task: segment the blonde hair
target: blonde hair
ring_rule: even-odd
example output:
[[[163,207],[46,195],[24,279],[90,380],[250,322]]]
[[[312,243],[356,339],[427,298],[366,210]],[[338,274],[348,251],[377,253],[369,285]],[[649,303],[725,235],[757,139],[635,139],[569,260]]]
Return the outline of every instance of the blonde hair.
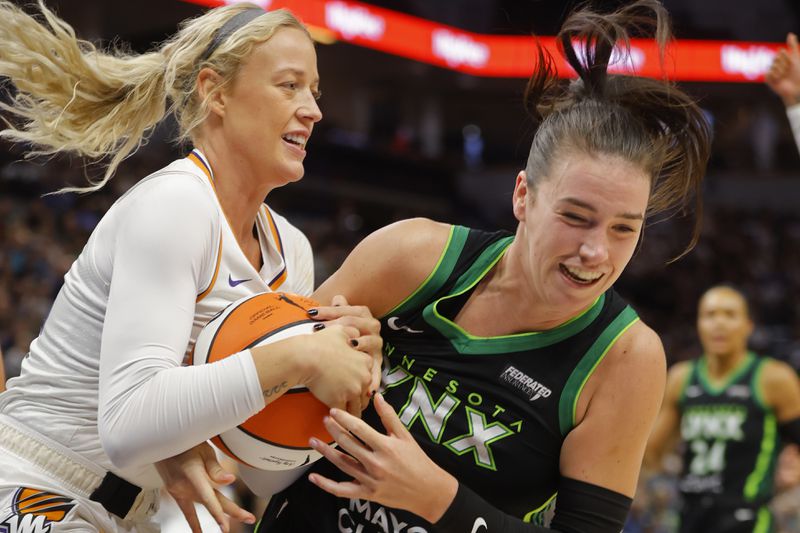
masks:
[[[143,144],[155,126],[169,114],[174,114],[179,124],[178,141],[191,141],[196,130],[209,114],[207,101],[236,77],[240,67],[257,44],[267,41],[282,27],[299,29],[311,38],[304,26],[288,11],[276,10],[257,17],[232,33],[203,61],[201,57],[225,22],[245,10],[257,8],[255,4],[243,3],[217,8],[182,23],[178,32],[155,51],[139,55],[117,50],[100,51],[91,43],[77,38],[73,29],[38,0],[43,24],[7,0],[0,0],[0,74],[14,83],[15,93],[10,103],[0,102],[0,108],[12,115],[0,137],[33,145],[26,158],[70,151],[95,160],[111,157],[103,177],[86,187],[68,187],[61,191],[91,192],[102,188],[113,175],[121,162]],[[222,82],[202,101],[197,94],[197,73],[207,66],[220,75]]]

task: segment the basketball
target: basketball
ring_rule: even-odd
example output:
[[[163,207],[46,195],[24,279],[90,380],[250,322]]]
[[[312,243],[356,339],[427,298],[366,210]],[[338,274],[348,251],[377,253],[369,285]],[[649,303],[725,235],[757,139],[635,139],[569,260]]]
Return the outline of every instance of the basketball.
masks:
[[[289,390],[242,424],[211,439],[216,447],[239,462],[263,470],[289,470],[318,460],[322,456],[308,445],[310,436],[329,443],[334,441],[325,429],[322,421],[329,408],[304,387],[298,386]],[[261,293],[243,298],[231,304],[211,320],[200,332],[192,354],[192,361],[194,365],[214,362],[246,349],[272,343],[296,335],[310,333],[315,322],[308,317],[307,310],[319,304],[309,298],[287,293]]]

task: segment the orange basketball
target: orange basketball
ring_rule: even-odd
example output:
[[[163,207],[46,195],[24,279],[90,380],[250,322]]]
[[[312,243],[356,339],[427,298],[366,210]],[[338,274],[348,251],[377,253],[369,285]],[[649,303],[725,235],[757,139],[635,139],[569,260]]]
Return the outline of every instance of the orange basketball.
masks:
[[[212,438],[212,442],[225,453],[240,462],[264,470],[287,470],[316,461],[322,456],[308,446],[310,436],[329,443],[333,441],[321,422],[329,409],[304,387],[298,386],[289,390],[239,426]],[[237,300],[215,317],[201,330],[192,353],[193,365],[216,361],[246,349],[271,343],[299,334],[312,333],[315,322],[308,317],[307,310],[320,304],[306,297],[285,293],[262,293]]]

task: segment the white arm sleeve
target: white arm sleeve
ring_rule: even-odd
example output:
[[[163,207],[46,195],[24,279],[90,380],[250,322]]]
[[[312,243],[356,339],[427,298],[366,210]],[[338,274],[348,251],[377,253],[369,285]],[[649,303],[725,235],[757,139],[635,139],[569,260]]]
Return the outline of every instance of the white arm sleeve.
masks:
[[[218,240],[218,210],[207,192],[198,186],[188,187],[180,176],[163,178],[122,205],[113,245],[113,269],[101,345],[98,425],[101,442],[112,463],[119,468],[141,466],[172,456],[242,422],[265,406],[251,352],[245,351],[212,364],[183,368],[181,364],[190,336],[197,294],[207,282],[208,264],[213,266]]]
[[[793,134],[798,150],[800,150],[800,104],[796,104],[787,108],[787,113]]]

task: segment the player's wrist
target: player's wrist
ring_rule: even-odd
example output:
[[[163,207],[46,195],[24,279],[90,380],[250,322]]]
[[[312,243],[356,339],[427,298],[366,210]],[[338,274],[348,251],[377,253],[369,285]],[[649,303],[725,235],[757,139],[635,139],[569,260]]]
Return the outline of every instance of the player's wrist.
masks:
[[[270,390],[277,378],[281,379],[280,383],[289,388],[299,384],[304,386],[309,381],[312,374],[311,355],[303,334],[266,345],[253,347],[249,350],[254,361],[262,388]]]
[[[287,355],[291,360],[292,373],[296,378],[298,384],[307,387],[317,379],[322,370],[320,364],[319,350],[314,348],[309,335],[301,335],[288,340],[295,341],[290,345],[284,347],[288,349]]]
[[[787,108],[800,104],[800,91],[791,94],[783,95],[782,99],[785,106]]]
[[[421,504],[421,508],[415,513],[432,523],[438,522],[451,506],[456,497],[459,485],[457,479],[447,472],[439,467],[437,467],[437,475],[432,477],[434,477],[433,482],[427,485],[429,489],[424,492],[425,499]]]

